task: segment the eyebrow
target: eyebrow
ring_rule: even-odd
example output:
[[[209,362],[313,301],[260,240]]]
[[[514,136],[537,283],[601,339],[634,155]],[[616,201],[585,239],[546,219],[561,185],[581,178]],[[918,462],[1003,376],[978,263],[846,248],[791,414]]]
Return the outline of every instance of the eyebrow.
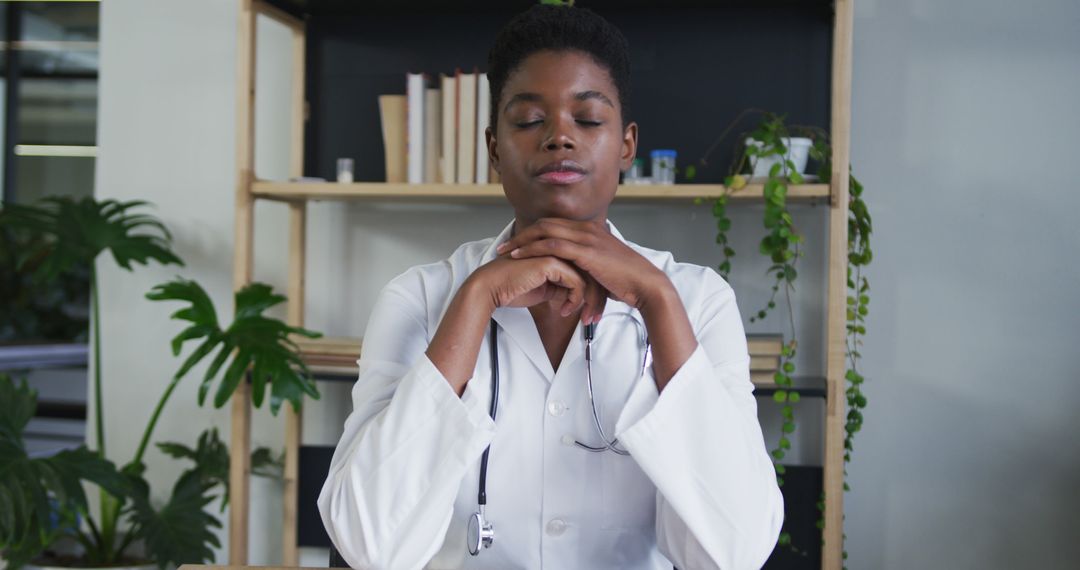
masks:
[[[503,113],[507,112],[512,105],[521,102],[538,102],[544,100],[540,94],[531,92],[523,92],[513,95],[504,107]],[[580,92],[574,94],[574,99],[578,101],[585,101],[591,99],[597,99],[614,109],[615,107],[612,101],[605,95],[599,91],[591,90]]]

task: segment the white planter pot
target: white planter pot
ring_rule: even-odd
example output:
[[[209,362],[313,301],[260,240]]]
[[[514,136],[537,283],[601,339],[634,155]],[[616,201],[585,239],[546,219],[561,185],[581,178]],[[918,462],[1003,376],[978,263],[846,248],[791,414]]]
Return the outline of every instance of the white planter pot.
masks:
[[[809,150],[812,145],[811,139],[801,137],[783,138],[782,140],[787,148],[787,158],[793,162],[799,174],[804,174],[809,155]],[[750,157],[753,172],[752,177],[767,177],[773,165],[779,162],[779,158],[773,155],[768,157]],[[747,137],[745,145],[759,147],[762,143]]]

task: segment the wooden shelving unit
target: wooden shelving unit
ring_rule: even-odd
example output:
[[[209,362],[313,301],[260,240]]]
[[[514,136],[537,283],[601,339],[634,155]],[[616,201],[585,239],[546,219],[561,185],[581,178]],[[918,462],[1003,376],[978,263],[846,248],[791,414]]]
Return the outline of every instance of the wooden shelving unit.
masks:
[[[483,202],[501,203],[506,200],[500,184],[417,184],[366,182],[345,184],[318,182],[314,183],[258,181],[251,186],[254,197],[286,201],[327,200],[429,201],[438,200],[459,202],[473,200]],[[658,202],[715,198],[729,191],[725,186],[704,184],[678,184],[674,185],[619,185],[615,202],[641,201]],[[789,199],[803,200],[824,199],[830,197],[830,189],[828,184],[789,185],[788,192]],[[761,200],[763,196],[763,184],[751,183],[736,191],[730,191],[730,198],[737,200]]]
[[[292,301],[304,299],[306,211],[308,201],[327,200],[450,202],[461,203],[498,203],[503,197],[500,185],[423,184],[274,182],[254,179],[255,23],[258,16],[267,17],[291,29],[294,61],[290,120],[293,133],[303,133],[306,113],[304,92],[306,31],[304,22],[262,0],[236,0],[239,6],[238,31],[235,246],[233,284],[236,291],[252,281],[254,206],[256,198],[287,202],[290,210],[287,296]],[[830,126],[833,150],[833,178],[826,183],[789,186],[789,198],[829,204],[828,236],[826,378],[809,378],[800,389],[808,395],[826,395],[824,475],[825,519],[822,567],[831,570],[842,569],[843,471],[845,408],[845,317],[850,126],[850,100],[853,0],[835,0],[832,43]],[[242,384],[233,398],[230,475],[231,494],[229,552],[229,565],[245,565],[248,561],[248,541],[251,404],[247,386]],[[301,419],[286,405],[286,451],[282,548],[284,566],[297,566],[297,482]],[[722,185],[623,185],[619,189],[616,201],[683,204],[697,198],[714,198],[727,190]],[[292,136],[289,175],[294,178],[302,177],[304,160],[303,136]],[[762,199],[762,186],[753,182],[731,195],[733,199],[750,202]],[[287,321],[294,325],[304,325],[303,301],[288,304]],[[323,373],[341,378],[346,371],[336,367]]]

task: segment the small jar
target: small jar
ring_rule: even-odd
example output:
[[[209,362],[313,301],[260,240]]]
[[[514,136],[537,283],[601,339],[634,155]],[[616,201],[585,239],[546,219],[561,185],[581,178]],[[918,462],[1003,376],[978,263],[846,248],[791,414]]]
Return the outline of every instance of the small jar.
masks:
[[[672,149],[659,149],[651,151],[650,155],[652,160],[652,174],[651,176],[653,184],[675,184],[676,151]]]
[[[354,179],[353,174],[354,162],[352,158],[339,158],[337,161],[337,183],[352,183]]]

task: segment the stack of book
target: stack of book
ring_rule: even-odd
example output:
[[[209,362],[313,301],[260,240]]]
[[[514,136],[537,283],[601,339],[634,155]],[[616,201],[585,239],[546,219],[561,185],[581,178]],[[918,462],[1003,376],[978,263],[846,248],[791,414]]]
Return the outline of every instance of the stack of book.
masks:
[[[357,369],[356,362],[360,355],[362,342],[358,339],[339,337],[324,337],[317,339],[309,339],[292,335],[291,340],[297,344],[301,352],[301,357],[307,366],[314,372],[355,374]]]
[[[747,334],[748,351],[750,355],[750,374],[752,383],[756,386],[775,386],[774,374],[779,370],[783,339],[782,334]]]
[[[385,155],[386,181],[393,183],[495,184],[499,182],[498,174],[489,164],[485,131],[489,124],[490,102],[488,75],[475,69],[465,74],[459,67],[452,75],[441,74],[436,78],[426,73],[406,73],[406,95],[379,95],[379,105]]]

